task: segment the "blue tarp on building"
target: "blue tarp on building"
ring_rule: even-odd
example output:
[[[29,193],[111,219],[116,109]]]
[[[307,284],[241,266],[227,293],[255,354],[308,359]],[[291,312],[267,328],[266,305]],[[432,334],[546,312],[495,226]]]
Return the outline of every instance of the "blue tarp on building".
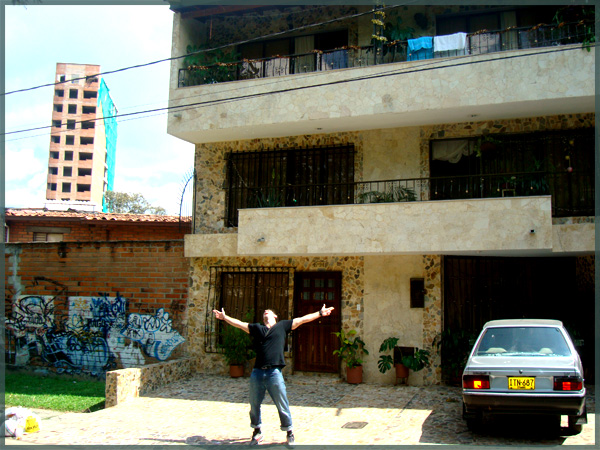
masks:
[[[104,125],[106,137],[107,162],[107,190],[113,190],[116,158],[117,128],[117,119],[116,121],[117,110],[110,96],[108,87],[102,78],[100,85],[98,99],[99,106],[101,106],[104,120]],[[103,198],[103,212],[108,212],[105,200]]]

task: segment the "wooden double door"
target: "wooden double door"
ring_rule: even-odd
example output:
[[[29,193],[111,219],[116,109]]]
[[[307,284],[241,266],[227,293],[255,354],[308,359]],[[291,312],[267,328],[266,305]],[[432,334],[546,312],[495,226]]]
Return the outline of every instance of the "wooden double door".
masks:
[[[341,272],[296,272],[294,279],[294,317],[301,317],[321,309],[324,303],[327,307],[335,307],[331,315],[303,325],[295,330],[293,342],[294,366],[295,371],[322,372],[338,373],[339,369],[339,358],[333,355],[333,351],[339,347],[338,338],[332,333],[340,331],[341,325],[341,285],[342,279]]]

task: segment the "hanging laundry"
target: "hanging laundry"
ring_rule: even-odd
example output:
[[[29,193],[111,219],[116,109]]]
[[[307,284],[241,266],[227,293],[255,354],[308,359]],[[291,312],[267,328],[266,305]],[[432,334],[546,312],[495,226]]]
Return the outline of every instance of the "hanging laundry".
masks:
[[[407,41],[408,47],[407,61],[411,61],[425,59],[433,58],[433,38],[429,36],[414,39],[410,39]]]
[[[466,39],[467,33],[461,32],[449,35],[434,36],[434,51],[442,51],[461,50],[465,49],[466,45]]]

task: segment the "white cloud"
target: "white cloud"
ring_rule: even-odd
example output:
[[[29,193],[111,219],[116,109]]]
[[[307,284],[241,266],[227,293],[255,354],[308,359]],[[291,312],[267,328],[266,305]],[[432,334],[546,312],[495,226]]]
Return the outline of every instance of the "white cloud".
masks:
[[[32,177],[41,172],[45,178],[46,177],[47,161],[43,162],[38,158],[36,157],[34,149],[29,147],[30,148],[22,148],[8,149],[5,153],[5,179],[8,184],[16,182],[30,180]]]
[[[47,127],[51,122],[52,110],[47,101],[46,103],[30,104],[19,103],[13,106],[7,104],[5,115],[5,125],[7,133],[20,130],[41,127]],[[8,140],[19,138],[22,134],[7,135]],[[40,130],[35,133],[40,134],[45,131]]]
[[[194,145],[166,135],[162,141],[148,151],[136,162],[132,160],[135,156],[128,148],[118,147],[117,154],[117,168],[115,176],[115,191],[133,193],[140,193],[154,206],[161,206],[167,210],[169,214],[179,214],[179,201],[184,178],[189,174],[193,167]],[[119,164],[120,155],[129,161]]]
[[[28,207],[36,208],[43,207],[45,200],[45,193],[47,178],[47,163],[42,163],[38,157],[36,159],[34,150],[30,148],[24,148],[17,151],[13,150],[5,152],[5,204],[7,207],[30,208]]]

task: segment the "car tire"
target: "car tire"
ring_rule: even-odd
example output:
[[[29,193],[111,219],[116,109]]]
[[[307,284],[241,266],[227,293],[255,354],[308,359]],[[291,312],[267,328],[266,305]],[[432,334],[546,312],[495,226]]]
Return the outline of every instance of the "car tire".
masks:
[[[570,435],[575,435],[581,433],[582,429],[582,425],[576,423],[579,417],[580,416],[568,416],[568,430]]]
[[[467,427],[470,431],[477,431],[481,429],[482,419],[481,415],[477,413],[475,414],[471,413],[467,415],[465,403],[463,401],[462,408],[462,418],[466,421]]]
[[[477,432],[481,431],[482,427],[482,421],[481,417],[477,416],[479,417],[466,418],[467,427],[468,429],[473,432]]]

